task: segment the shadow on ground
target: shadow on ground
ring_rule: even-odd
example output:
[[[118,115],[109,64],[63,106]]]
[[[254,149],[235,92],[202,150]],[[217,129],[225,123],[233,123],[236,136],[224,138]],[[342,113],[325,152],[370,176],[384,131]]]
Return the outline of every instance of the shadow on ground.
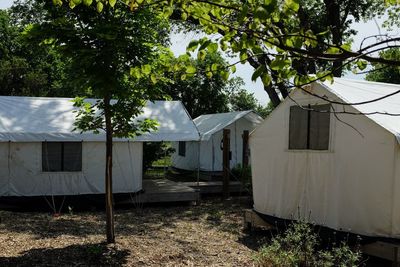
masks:
[[[119,249],[114,246],[108,246],[102,242],[97,244],[77,245],[73,245],[62,248],[33,249],[26,251],[19,256],[11,257],[0,257],[0,266],[121,266],[126,263],[126,259],[129,254],[127,250]]]

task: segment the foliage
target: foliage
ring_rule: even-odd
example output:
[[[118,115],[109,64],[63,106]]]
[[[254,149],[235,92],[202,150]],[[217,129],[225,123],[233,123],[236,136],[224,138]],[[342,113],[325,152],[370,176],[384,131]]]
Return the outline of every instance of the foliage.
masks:
[[[236,86],[233,86],[229,95],[229,100],[230,110],[235,111],[239,111],[252,110],[259,114],[261,117],[266,118],[269,114],[274,108],[274,107],[271,101],[265,106],[261,105],[255,97],[254,93],[250,93],[245,89],[239,87],[244,84],[241,79],[235,79],[230,80],[236,84]]]
[[[385,66],[387,65],[376,63],[378,64],[373,64],[373,69],[367,74],[366,79],[370,81],[371,81],[400,84],[400,67],[392,66]],[[392,48],[385,51],[380,52],[380,57],[388,59],[399,60],[400,60],[400,49],[398,48]]]
[[[194,75],[187,76],[186,73],[184,79],[182,79],[182,73],[178,72],[171,75],[172,84],[166,84],[162,90],[174,100],[181,100],[191,117],[195,118],[201,115],[206,114],[234,111],[253,110],[257,112],[264,117],[270,112],[269,107],[264,107],[260,104],[252,93],[248,93],[246,89],[242,88],[244,84],[243,80],[238,77],[226,79],[217,71],[212,71],[212,68],[216,69],[216,66],[223,67],[228,67],[228,62],[222,56],[220,52],[207,53],[204,59],[195,58],[190,58],[190,64],[197,70]]]
[[[300,221],[292,223],[284,233],[273,238],[270,244],[263,247],[260,250],[255,256],[255,260],[259,266],[277,266],[281,267],[298,266],[358,266],[361,259],[361,252],[358,250],[353,251],[344,243],[329,249],[324,250],[319,248],[319,238],[310,225]]]
[[[251,192],[252,192],[252,178],[251,167],[250,165],[246,166],[242,166],[241,164],[237,164],[236,166],[232,168],[231,173],[234,178],[239,180],[242,184],[246,191]]]
[[[16,23],[13,18],[19,14],[15,8],[9,12],[0,9],[0,87],[3,95],[47,96],[72,96],[76,91],[69,85],[66,73],[66,62],[63,61],[58,53],[51,47],[42,46],[35,42],[29,42],[25,36],[24,30],[28,25],[21,22]]]
[[[143,171],[145,171],[152,166],[153,163],[159,159],[160,159],[166,156],[170,156],[174,151],[174,150],[168,143],[162,142],[152,142],[148,143],[143,143]]]
[[[316,79],[325,80],[333,80],[333,75],[340,76],[342,69],[352,65],[360,69],[364,69],[367,63],[379,63],[400,66],[400,61],[394,60],[387,60],[373,54],[374,51],[385,50],[388,46],[396,45],[397,38],[386,37],[383,41],[379,40],[373,45],[365,46],[353,51],[351,47],[351,40],[347,37],[354,33],[348,27],[352,19],[359,20],[377,13],[382,14],[382,10],[374,9],[379,3],[372,0],[359,0],[355,1],[345,0],[338,1],[284,0],[264,1],[212,0],[208,1],[198,0],[172,0],[167,1],[151,0],[138,1],[134,0],[124,1],[132,12],[137,12],[147,6],[152,6],[154,12],[164,17],[184,20],[199,25],[205,33],[210,35],[218,33],[222,37],[215,39],[205,38],[189,43],[188,52],[196,52],[199,58],[204,58],[205,54],[215,51],[219,48],[239,55],[241,63],[248,62],[255,68],[252,79],[261,79],[270,98],[275,106],[280,103],[280,96],[287,97],[287,86],[298,86],[307,84]],[[304,60],[317,62],[323,67],[315,69],[316,75],[312,77],[307,75],[310,71],[299,68]],[[87,5],[96,5],[100,13],[104,6],[115,4],[115,0],[82,1]],[[53,0],[57,4],[69,3],[73,8],[82,2],[75,0]],[[396,8],[400,5],[398,1],[386,1],[387,6]],[[226,76],[227,70],[220,69],[219,71]],[[316,13],[319,19],[314,19]]]
[[[189,59],[189,65],[193,67],[194,75],[187,75],[187,73],[181,73],[179,70],[171,75],[171,79],[173,79],[173,84],[167,84],[162,90],[174,100],[181,100],[191,117],[194,118],[204,114],[226,112],[229,110],[228,103],[229,81],[218,72],[211,71],[210,66],[218,67],[215,66],[226,66],[227,62],[223,58],[220,53],[216,52],[207,54],[203,59]]]
[[[104,110],[106,104],[104,98],[108,101],[113,98],[120,100],[111,104],[112,128],[114,136],[119,137],[131,136],[155,127],[155,123],[147,121],[132,123],[132,118],[138,115],[145,104],[145,100],[158,99],[162,97],[161,91],[151,86],[150,72],[152,68],[151,64],[162,64],[159,60],[162,54],[168,56],[169,52],[161,47],[168,43],[168,23],[164,20],[155,18],[148,9],[133,13],[115,5],[113,10],[105,8],[101,15],[93,8],[58,8],[50,4],[44,4],[46,18],[43,23],[33,25],[28,32],[29,38],[54,47],[62,54],[63,58],[70,61],[71,65],[70,79],[79,90],[89,96],[102,99],[95,102],[85,102],[83,97],[76,99],[75,105],[81,108],[78,114],[79,119],[76,124],[77,128],[83,131],[98,131],[104,128],[104,113],[96,110]],[[133,67],[140,67],[141,71],[136,76],[128,74]],[[143,28],[142,24],[146,24],[149,28]]]

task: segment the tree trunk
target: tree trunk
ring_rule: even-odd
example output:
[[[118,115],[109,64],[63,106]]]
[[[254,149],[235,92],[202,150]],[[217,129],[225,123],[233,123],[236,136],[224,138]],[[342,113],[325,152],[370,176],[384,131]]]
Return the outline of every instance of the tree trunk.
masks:
[[[104,106],[106,130],[106,166],[105,173],[106,205],[106,227],[107,243],[115,243],[114,225],[113,202],[112,179],[112,156],[113,142],[112,138],[113,132],[112,134],[113,129],[111,120],[110,101],[110,97],[104,97]]]
[[[332,35],[332,41],[334,45],[336,45],[340,46],[343,44],[342,27],[340,9],[340,5],[337,0],[324,0],[325,8],[326,8],[328,25],[330,26],[330,30]],[[332,68],[334,77],[341,77],[343,68],[342,69],[343,61],[341,60],[337,60],[333,62]]]

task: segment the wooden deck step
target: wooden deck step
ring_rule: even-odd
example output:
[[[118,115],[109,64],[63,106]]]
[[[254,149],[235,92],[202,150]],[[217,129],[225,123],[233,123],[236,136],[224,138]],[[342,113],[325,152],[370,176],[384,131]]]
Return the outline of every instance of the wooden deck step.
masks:
[[[199,190],[201,194],[207,194],[222,193],[223,184],[222,181],[200,181],[199,183],[195,182],[182,182],[182,184],[188,187]],[[229,189],[231,193],[234,193],[243,192],[242,184],[238,181],[231,181],[229,185]]]
[[[173,202],[186,202],[197,201],[199,198],[199,194],[197,190],[179,183],[166,179],[156,179],[152,180],[143,180],[143,188],[144,192],[138,195],[133,199],[139,203],[150,203]]]

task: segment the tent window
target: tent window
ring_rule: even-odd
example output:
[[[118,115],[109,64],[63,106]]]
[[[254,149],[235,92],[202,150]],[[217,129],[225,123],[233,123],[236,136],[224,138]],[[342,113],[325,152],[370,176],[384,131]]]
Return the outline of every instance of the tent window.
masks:
[[[330,118],[330,105],[320,105],[316,106],[310,106],[310,110],[305,110],[298,106],[290,106],[289,133],[289,149],[296,150],[302,150],[306,149],[313,150],[328,150],[329,146]]]
[[[76,172],[82,170],[82,142],[42,142],[42,171],[47,172]]]
[[[186,142],[183,141],[179,141],[179,145],[178,152],[179,156],[185,157],[186,153]]]

